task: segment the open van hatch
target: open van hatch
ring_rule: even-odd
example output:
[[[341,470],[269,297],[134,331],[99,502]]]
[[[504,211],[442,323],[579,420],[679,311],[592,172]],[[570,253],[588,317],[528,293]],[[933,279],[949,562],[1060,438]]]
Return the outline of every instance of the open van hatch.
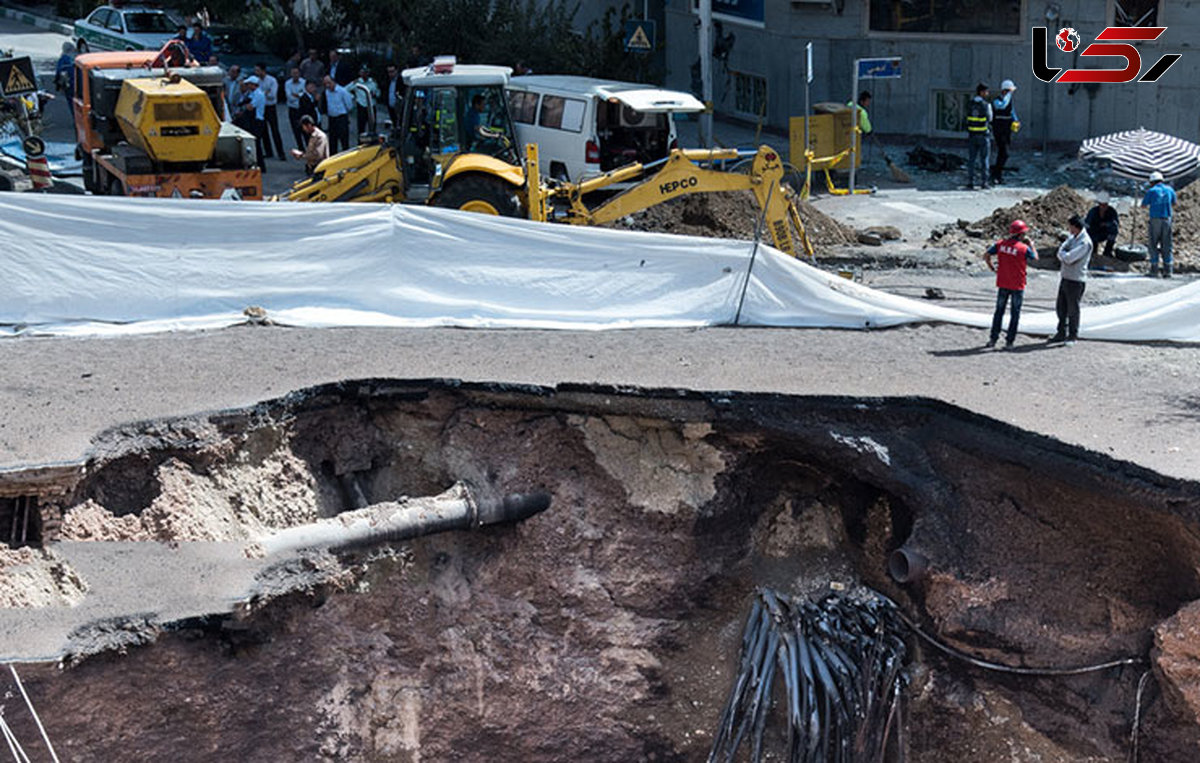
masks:
[[[600,95],[610,102],[614,99],[633,110],[646,113],[665,113],[669,112],[692,113],[704,111],[704,104],[688,93],[652,88],[631,90],[601,87],[597,89]]]

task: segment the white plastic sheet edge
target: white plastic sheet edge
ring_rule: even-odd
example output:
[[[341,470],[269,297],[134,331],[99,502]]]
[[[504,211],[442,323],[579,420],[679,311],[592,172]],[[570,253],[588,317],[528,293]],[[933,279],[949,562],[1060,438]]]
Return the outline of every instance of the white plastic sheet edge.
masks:
[[[554,225],[421,207],[377,205],[322,205],[2,194],[0,202],[0,335],[110,336],[219,328],[246,322],[245,308],[260,307],[272,323],[301,327],[454,327],[588,330],[729,325],[796,327],[865,329],[933,321],[987,328],[992,315],[950,308],[880,292],[820,270],[763,245],[746,242]],[[1124,341],[1200,342],[1200,282],[1151,296],[1083,310],[1080,337]],[[1033,313],[1022,316],[1022,333],[1048,335],[1056,328],[1053,314]]]

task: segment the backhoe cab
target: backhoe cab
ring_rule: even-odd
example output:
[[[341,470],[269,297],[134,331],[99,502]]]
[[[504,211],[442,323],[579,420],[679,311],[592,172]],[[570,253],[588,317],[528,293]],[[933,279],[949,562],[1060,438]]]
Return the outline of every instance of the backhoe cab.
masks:
[[[505,89],[511,69],[503,66],[457,65],[451,57],[443,57],[427,67],[405,70],[402,75],[406,88],[403,122],[385,143],[359,146],[331,157],[316,166],[313,176],[294,185],[284,198],[295,201],[337,201],[422,202],[450,208],[510,216],[523,214],[518,194],[524,191],[526,177],[516,148],[515,133],[507,110]]]
[[[402,125],[386,143],[359,146],[326,159],[316,167],[313,176],[294,185],[284,198],[293,201],[339,201],[424,203],[467,211],[581,225],[603,224],[681,196],[695,193],[752,191],[759,206],[766,232],[778,249],[792,256],[814,256],[789,187],[783,182],[784,162],[775,150],[763,145],[757,151],[672,149],[666,158],[647,164],[633,163],[576,183],[540,179],[537,146],[529,143],[519,155],[504,93],[511,69],[495,66],[456,66],[452,57],[442,57],[426,68],[404,70],[403,79],[407,87]],[[616,183],[635,183],[619,195],[609,196]],[[731,163],[742,171],[720,171],[715,165]]]

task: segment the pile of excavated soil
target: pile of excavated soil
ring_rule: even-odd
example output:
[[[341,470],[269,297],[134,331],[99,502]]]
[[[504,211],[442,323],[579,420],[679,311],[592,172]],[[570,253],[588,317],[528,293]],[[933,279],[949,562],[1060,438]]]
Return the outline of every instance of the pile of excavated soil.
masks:
[[[996,209],[991,215],[972,222],[961,221],[957,224],[933,229],[926,247],[946,248],[953,260],[961,264],[982,267],[982,256],[988,245],[1006,235],[1011,221],[1021,219],[1030,226],[1030,236],[1043,258],[1052,257],[1062,236],[1067,230],[1067,221],[1074,213],[1083,217],[1094,204],[1094,200],[1064,185],[1039,196],[1009,207]],[[1173,228],[1173,244],[1176,269],[1186,271],[1200,269],[1200,186],[1192,184],[1179,192]],[[1121,232],[1118,243],[1146,244],[1148,211],[1137,206],[1120,217]],[[1132,270],[1146,269],[1145,264],[1133,264]]]
[[[1023,201],[1012,207],[997,209],[989,216],[976,221],[970,227],[983,230],[987,239],[994,240],[1006,236],[1012,220],[1020,219],[1030,226],[1033,238],[1041,238],[1066,229],[1068,219],[1075,214],[1084,215],[1090,206],[1089,200],[1064,184],[1040,196]]]
[[[150,504],[138,513],[120,513],[92,498],[64,512],[61,533],[62,540],[85,541],[206,541],[239,540],[260,536],[270,530],[313,522],[322,516],[322,498],[309,467],[292,453],[281,450],[260,460],[234,464],[212,471],[198,470],[177,459],[168,459],[156,468],[153,480],[158,491]]]
[[[752,240],[762,212],[751,192],[697,194],[681,197],[666,203],[635,213],[607,226],[650,232],[663,232],[684,235]],[[799,202],[798,208],[809,237],[814,246],[833,246],[856,243],[857,238],[854,229],[835,220],[806,202]]]
[[[71,606],[83,600],[87,587],[84,580],[52,550],[27,548],[0,550],[0,608],[35,608],[55,606]]]

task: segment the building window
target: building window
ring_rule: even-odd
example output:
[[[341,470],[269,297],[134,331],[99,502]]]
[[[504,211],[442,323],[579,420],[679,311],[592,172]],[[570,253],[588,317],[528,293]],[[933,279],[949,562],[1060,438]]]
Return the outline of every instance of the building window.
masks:
[[[1158,26],[1159,0],[1114,0],[1113,25],[1126,27],[1147,26]]]
[[[734,87],[734,111],[741,115],[756,119],[762,118],[766,113],[767,91],[766,77],[735,71],[730,71]]]
[[[934,104],[934,132],[955,134],[964,133],[966,129],[966,123],[965,119],[970,103],[974,96],[974,92],[968,92],[948,90],[933,90]]]
[[[869,30],[880,32],[910,33],[1001,35],[1020,35],[1022,31],[1022,0],[870,0]]]

